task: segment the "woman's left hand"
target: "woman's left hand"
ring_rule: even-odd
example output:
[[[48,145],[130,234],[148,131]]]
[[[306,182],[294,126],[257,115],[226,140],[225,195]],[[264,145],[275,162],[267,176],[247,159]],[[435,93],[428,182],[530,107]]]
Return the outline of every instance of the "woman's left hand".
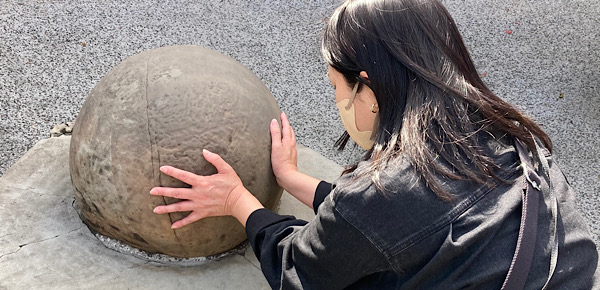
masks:
[[[217,216],[234,215],[234,211],[237,203],[241,197],[247,194],[251,194],[246,190],[237,174],[231,166],[218,155],[203,149],[203,154],[205,159],[216,167],[218,173],[210,176],[202,176],[169,166],[162,166],[160,169],[163,173],[189,184],[192,188],[177,188],[155,187],[149,192],[153,195],[170,197],[183,200],[170,205],[158,206],[154,209],[154,213],[161,214],[176,212],[183,212],[192,211],[188,216],[172,224],[172,229],[177,229],[201,219],[213,216]]]

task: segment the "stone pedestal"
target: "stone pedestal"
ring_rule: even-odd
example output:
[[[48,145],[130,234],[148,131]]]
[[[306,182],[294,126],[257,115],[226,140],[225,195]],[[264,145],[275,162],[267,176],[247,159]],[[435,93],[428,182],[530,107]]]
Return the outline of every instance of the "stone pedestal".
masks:
[[[145,289],[150,288],[159,289],[270,289],[261,272],[259,264],[250,248],[241,254],[235,254],[219,260],[208,261],[190,266],[168,265],[144,260],[108,249],[94,236],[82,222],[73,206],[74,194],[68,171],[69,136],[41,140],[0,178],[0,255],[0,289]],[[341,172],[341,167],[312,150],[299,146],[299,171],[332,182]],[[314,216],[311,210],[284,192],[279,209],[279,213],[292,215],[310,221]]]

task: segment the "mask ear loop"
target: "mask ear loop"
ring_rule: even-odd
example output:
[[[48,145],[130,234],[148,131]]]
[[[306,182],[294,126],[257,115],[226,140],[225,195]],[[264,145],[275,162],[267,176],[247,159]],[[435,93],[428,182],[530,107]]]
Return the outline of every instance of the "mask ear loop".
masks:
[[[356,95],[358,88],[359,84],[360,83],[356,82],[353,88],[353,90],[351,96],[350,96],[348,105],[344,108],[347,110],[348,110],[352,107],[353,101]]]

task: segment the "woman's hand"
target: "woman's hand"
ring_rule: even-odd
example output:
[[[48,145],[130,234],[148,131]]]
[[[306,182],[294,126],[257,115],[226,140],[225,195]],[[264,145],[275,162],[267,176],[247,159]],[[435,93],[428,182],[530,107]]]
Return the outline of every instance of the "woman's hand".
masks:
[[[306,205],[312,208],[314,199],[315,191],[320,181],[305,174],[299,172],[297,168],[297,161],[296,138],[292,128],[286,115],[282,112],[281,116],[282,128],[281,130],[276,120],[273,120],[270,125],[272,143],[271,162],[278,184],[297,199]]]
[[[206,217],[216,216],[233,215],[244,225],[249,214],[262,206],[243,185],[235,170],[217,154],[203,150],[204,158],[216,167],[218,173],[210,176],[201,176],[169,166],[164,166],[160,168],[162,172],[192,186],[191,188],[174,188],[156,187],[151,190],[150,194],[170,197],[183,200],[173,204],[155,207],[154,213],[161,214],[192,211],[187,217],[173,223],[172,228],[177,229]]]
[[[273,171],[280,186],[286,188],[286,181],[298,171],[297,164],[296,137],[285,113],[281,113],[281,118],[282,128],[281,130],[276,120],[273,120],[270,125],[272,144],[271,160]]]

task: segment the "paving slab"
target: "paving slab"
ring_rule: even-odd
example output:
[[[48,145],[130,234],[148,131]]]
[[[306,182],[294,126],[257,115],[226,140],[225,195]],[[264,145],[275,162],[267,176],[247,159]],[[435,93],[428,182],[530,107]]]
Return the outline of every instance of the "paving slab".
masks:
[[[240,254],[234,254],[218,260],[209,260],[190,266],[167,264],[144,260],[105,247],[88,229],[81,221],[74,207],[74,195],[69,176],[68,155],[70,136],[61,136],[40,141],[30,150],[0,178],[0,219],[2,223],[0,230],[0,289],[143,289],[270,289],[260,270],[260,265],[251,249],[247,249]],[[299,170],[321,179],[332,181],[342,172],[340,166],[306,147],[298,146]],[[284,192],[279,211],[283,214],[290,214],[308,221],[314,217],[313,211]]]

